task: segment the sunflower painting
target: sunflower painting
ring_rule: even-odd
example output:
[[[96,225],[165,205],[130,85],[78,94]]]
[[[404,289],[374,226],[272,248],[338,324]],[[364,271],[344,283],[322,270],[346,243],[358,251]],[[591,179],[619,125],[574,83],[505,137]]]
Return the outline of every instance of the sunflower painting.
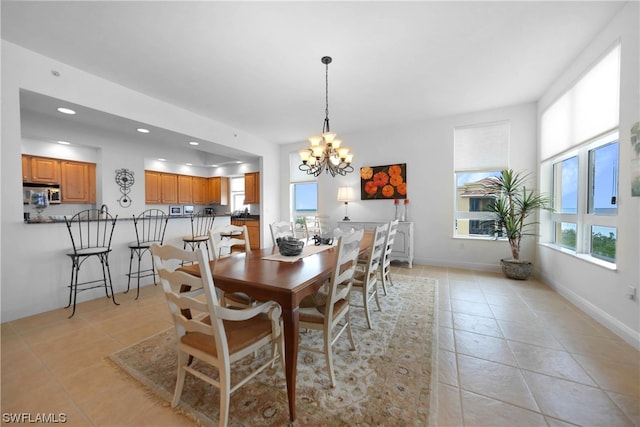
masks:
[[[361,183],[361,200],[382,199],[406,199],[407,195],[406,170],[406,164],[395,164],[391,165],[368,167],[363,167],[360,169]]]

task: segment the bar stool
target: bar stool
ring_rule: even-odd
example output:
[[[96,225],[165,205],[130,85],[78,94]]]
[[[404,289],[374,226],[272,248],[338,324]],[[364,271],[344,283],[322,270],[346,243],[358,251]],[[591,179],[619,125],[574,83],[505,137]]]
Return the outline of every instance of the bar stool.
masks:
[[[77,293],[83,291],[104,286],[107,297],[112,299],[115,305],[120,305],[116,302],[112,284],[108,256],[111,251],[111,241],[117,218],[112,216],[108,213],[97,209],[89,209],[77,213],[70,218],[65,216],[65,220],[72,243],[72,251],[65,254],[72,260],[72,268],[70,284],[69,302],[65,309],[73,305],[73,309],[69,318],[74,316],[76,307]],[[80,268],[85,261],[93,256],[97,257],[101,264],[102,270],[102,279],[79,282],[79,274]]]
[[[196,214],[191,216],[191,228],[192,232],[190,236],[185,236],[182,238],[183,242],[183,249],[186,249],[188,245],[193,250],[200,247],[201,243],[204,243],[208,254],[209,252],[209,248],[208,244],[209,236],[208,232],[213,226],[215,215],[205,210],[201,210]],[[210,253],[208,258],[211,259]]]
[[[124,293],[129,292],[131,277],[137,278],[137,289],[136,300],[139,298],[140,278],[145,277],[153,276],[155,284],[155,269],[153,265],[153,261],[151,258],[151,267],[146,269],[141,270],[141,261],[145,252],[149,252],[151,257],[150,248],[151,244],[156,243],[162,246],[169,216],[161,210],[157,209],[148,209],[133,218],[136,235],[136,241],[129,243],[130,255],[130,261],[128,277],[127,289]],[[132,273],[132,265],[134,254],[137,256],[137,273]]]

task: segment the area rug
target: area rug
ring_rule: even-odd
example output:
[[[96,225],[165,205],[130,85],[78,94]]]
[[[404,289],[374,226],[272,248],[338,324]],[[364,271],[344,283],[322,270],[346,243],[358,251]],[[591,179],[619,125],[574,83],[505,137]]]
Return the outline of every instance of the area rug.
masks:
[[[356,351],[351,351],[346,334],[337,341],[333,349],[337,386],[331,389],[323,354],[300,350],[298,356],[297,385],[297,419],[295,425],[302,426],[427,426],[429,417],[432,341],[436,280],[424,277],[394,275],[394,286],[388,287],[388,296],[380,295],[381,311],[374,307],[372,314],[374,328],[368,330],[363,308],[352,306],[351,315]],[[171,328],[117,352],[109,357],[114,363],[162,399],[168,402],[172,399],[176,377],[175,329]],[[231,395],[229,426],[284,426],[290,424],[284,374],[279,366],[265,371]],[[217,426],[219,412],[219,393],[217,389],[187,373],[179,410],[203,426]],[[300,344],[322,349],[322,337],[319,331],[301,332]],[[259,354],[248,358],[231,368],[238,375],[243,376],[256,365],[258,360],[267,355]],[[358,292],[352,292],[352,303],[361,305],[362,295]]]

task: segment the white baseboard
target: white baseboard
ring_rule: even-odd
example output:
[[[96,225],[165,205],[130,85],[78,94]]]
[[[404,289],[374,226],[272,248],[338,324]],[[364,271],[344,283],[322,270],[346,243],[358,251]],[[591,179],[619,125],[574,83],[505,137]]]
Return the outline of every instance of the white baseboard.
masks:
[[[579,308],[584,312],[607,328],[638,350],[640,350],[640,334],[613,317],[609,314],[574,292],[567,288],[554,282],[544,275],[539,276],[541,281],[549,286],[554,290]]]

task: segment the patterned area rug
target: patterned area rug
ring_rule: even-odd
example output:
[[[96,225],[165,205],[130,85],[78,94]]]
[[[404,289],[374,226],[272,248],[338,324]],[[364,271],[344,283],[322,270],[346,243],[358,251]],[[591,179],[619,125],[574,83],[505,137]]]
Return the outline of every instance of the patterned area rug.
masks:
[[[429,417],[432,339],[434,316],[434,300],[436,281],[425,277],[394,275],[394,283],[387,296],[380,295],[382,311],[372,310],[373,330],[367,329],[363,308],[352,306],[351,315],[356,351],[350,351],[347,335],[342,335],[333,348],[337,386],[330,388],[324,355],[316,353],[299,350],[297,378],[297,426],[372,426],[385,425],[404,426],[427,425]],[[175,330],[171,328],[111,355],[112,361],[162,399],[170,403],[174,390],[176,374]],[[283,426],[289,423],[288,407],[284,374],[279,367],[268,369],[231,395],[229,426]],[[219,393],[217,389],[187,373],[179,409],[202,425],[213,426],[218,425]],[[301,332],[300,344],[322,349],[322,337],[319,331]],[[256,365],[255,357],[248,357],[236,367],[236,372],[242,375]],[[352,303],[361,305],[362,294],[352,291]]]

